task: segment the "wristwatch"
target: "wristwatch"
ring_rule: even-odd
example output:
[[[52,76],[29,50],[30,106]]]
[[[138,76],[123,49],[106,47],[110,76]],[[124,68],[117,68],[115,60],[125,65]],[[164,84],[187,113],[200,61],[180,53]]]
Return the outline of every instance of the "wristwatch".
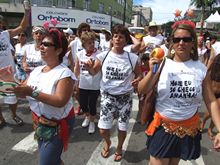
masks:
[[[31,96],[31,97],[36,98],[39,96],[39,92],[41,92],[37,90],[33,90]]]

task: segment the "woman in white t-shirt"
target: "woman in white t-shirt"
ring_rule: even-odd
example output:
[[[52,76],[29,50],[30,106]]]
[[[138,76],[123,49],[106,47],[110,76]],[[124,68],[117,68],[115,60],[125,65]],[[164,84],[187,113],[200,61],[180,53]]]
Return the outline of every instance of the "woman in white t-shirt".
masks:
[[[33,27],[32,31],[32,35],[35,43],[26,45],[25,47],[25,51],[23,59],[23,64],[22,62],[23,68],[24,70],[27,75],[28,76],[33,69],[38,66],[40,66],[44,64],[42,58],[41,60],[40,46],[45,35],[45,31],[46,32],[44,28],[40,26],[35,26],[37,27]]]
[[[198,52],[199,60],[204,64],[207,66],[209,58],[208,55],[208,49],[205,47],[204,42],[203,36],[198,36],[197,39],[198,48]]]
[[[19,44],[18,42],[15,46],[15,51],[16,67],[16,76],[18,80],[22,82],[23,81],[26,79],[26,75],[24,69],[23,71],[22,63],[25,50],[25,48],[27,40],[27,34],[26,32],[22,32],[18,34],[18,36]]]
[[[176,165],[179,163],[180,159],[187,160],[197,159],[200,155],[201,149],[200,142],[201,138],[200,125],[198,111],[200,109],[203,99],[216,125],[218,131],[220,131],[220,110],[216,99],[211,88],[211,83],[209,74],[207,74],[207,67],[198,60],[197,43],[197,39],[194,22],[186,21],[178,21],[173,26],[173,31],[171,35],[170,50],[174,48],[175,54],[171,59],[167,58],[161,72],[156,90],[157,90],[155,110],[153,121],[149,125],[145,132],[148,136],[147,141],[147,148],[150,155],[150,164],[163,164]],[[155,88],[155,84],[159,74],[154,74],[152,70],[155,63],[161,63],[159,59],[152,57],[149,62],[150,64],[150,70],[146,76],[140,82],[138,88],[139,92],[147,94],[146,93]],[[220,133],[218,133],[214,140],[214,148],[219,151],[220,148]]]
[[[13,73],[14,71],[14,60],[12,55],[10,39],[11,38],[17,35],[23,31],[28,26],[30,11],[30,9],[26,9],[28,10],[25,10],[23,18],[20,23],[19,26],[13,29],[3,30],[4,20],[3,16],[0,15],[0,68],[3,68],[7,66],[11,66],[13,69]],[[23,124],[23,120],[19,117],[18,117],[16,113],[17,105],[17,100],[15,96],[8,95],[10,96],[4,96],[4,102],[8,104],[9,104],[9,109],[11,110],[13,119],[18,125],[22,125]],[[0,129],[6,125],[6,122],[2,114],[1,109],[0,110]]]
[[[126,137],[126,133],[128,128],[130,115],[132,106],[132,94],[134,89],[137,85],[142,76],[138,60],[138,56],[135,54],[126,52],[122,49],[126,46],[130,36],[128,29],[122,25],[118,24],[112,28],[112,42],[113,46],[111,50],[100,53],[95,61],[91,59],[85,65],[88,70],[90,74],[94,75],[100,71],[102,71],[101,86],[101,101],[100,118],[98,124],[99,129],[100,127],[100,133],[104,140],[104,146],[101,152],[102,157],[106,158],[109,156],[111,143],[110,136],[110,130],[112,126],[113,119],[118,119],[118,142],[115,153],[114,161],[120,161],[122,158],[122,148],[124,141]]]
[[[46,65],[36,67],[30,74],[30,75],[24,83],[14,88],[16,95],[20,97],[27,97],[29,102],[32,113],[32,118],[34,123],[35,133],[35,138],[37,139],[39,152],[39,164],[58,165],[63,164],[61,157],[62,151],[67,149],[68,139],[70,132],[73,128],[74,118],[73,101],[72,103],[71,97],[73,92],[73,88],[74,82],[77,79],[70,69],[63,65],[62,66],[62,61],[65,54],[67,50],[68,43],[64,35],[57,29],[54,28],[49,30],[45,37],[40,45],[41,58],[45,61]]]
[[[95,48],[95,41],[96,37],[94,32],[83,32],[81,35],[80,39],[82,43],[82,45],[84,49],[77,53],[77,57],[76,61],[75,72],[76,76],[79,77],[79,87],[78,85],[79,91],[79,96],[80,106],[83,111],[85,115],[85,118],[82,124],[82,127],[86,127],[89,126],[88,131],[89,134],[95,133],[95,123],[94,123],[96,116],[97,110],[96,105],[97,107],[97,100],[100,93],[100,88],[101,72],[97,73],[99,74],[93,75],[89,74],[88,70],[85,69],[84,65],[88,60],[93,59],[91,60],[96,60],[96,56],[101,52]]]

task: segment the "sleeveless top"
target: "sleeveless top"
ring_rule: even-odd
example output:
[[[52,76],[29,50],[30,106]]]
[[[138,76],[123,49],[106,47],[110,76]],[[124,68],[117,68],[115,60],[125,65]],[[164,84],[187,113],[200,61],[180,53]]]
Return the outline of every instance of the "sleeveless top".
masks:
[[[54,68],[48,72],[45,73],[41,70],[46,66],[40,66],[36,68],[31,72],[27,82],[27,85],[31,86],[34,89],[42,92],[48,94],[54,94],[55,92],[58,81],[62,79],[67,77],[71,77],[73,80],[77,80],[75,76],[70,69],[63,65],[59,65]],[[63,118],[67,117],[73,106],[73,104],[71,100],[71,97],[70,99],[64,107],[56,107],[46,104],[28,96],[27,98],[29,102],[30,106],[30,109],[38,116],[39,116],[43,115],[49,119],[53,118],[59,120]]]

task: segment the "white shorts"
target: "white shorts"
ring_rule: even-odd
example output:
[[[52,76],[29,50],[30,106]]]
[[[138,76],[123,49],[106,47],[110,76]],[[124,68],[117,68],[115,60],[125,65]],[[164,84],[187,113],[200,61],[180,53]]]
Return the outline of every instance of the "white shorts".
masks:
[[[13,94],[10,95],[9,93],[7,96],[4,96],[4,103],[7,104],[16,104],[17,102],[17,97]]]
[[[114,119],[118,119],[118,129],[122,131],[127,131],[129,122],[130,115],[132,108],[132,94],[130,93],[122,95],[111,95],[105,92],[101,92],[101,99],[100,118],[98,123],[98,127],[102,129],[110,129],[112,128],[112,124]]]

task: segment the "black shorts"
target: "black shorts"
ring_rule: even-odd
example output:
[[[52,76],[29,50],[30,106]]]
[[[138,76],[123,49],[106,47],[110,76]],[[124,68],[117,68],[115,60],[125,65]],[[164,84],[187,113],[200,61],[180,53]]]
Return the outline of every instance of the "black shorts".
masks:
[[[199,131],[198,133],[195,137],[187,136],[187,135],[182,138],[179,137],[175,135],[167,133],[161,125],[155,132],[153,136],[148,136],[147,143],[147,148],[151,156],[159,158],[179,158],[184,160],[188,160],[197,159],[200,155],[201,149],[200,142],[201,138],[201,134]]]

